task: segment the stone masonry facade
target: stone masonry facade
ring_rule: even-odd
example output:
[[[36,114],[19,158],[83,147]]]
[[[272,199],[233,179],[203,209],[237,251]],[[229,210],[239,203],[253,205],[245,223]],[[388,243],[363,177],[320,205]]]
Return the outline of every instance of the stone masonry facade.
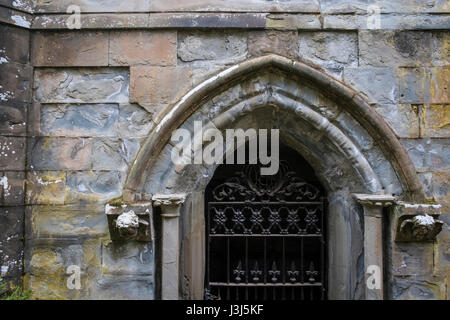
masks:
[[[111,240],[104,206],[122,195],[128,174],[147,137],[155,129],[160,111],[173,105],[197,85],[232,66],[253,58],[274,54],[294,60],[305,61],[357,91],[391,127],[412,160],[426,197],[423,202],[441,205],[442,230],[433,241],[398,243],[391,239],[388,245],[386,290],[388,299],[450,299],[450,76],[450,2],[445,0],[383,0],[243,1],[189,0],[183,1],[161,0],[102,1],[86,0],[34,1],[30,0],[0,0],[0,261],[2,282],[32,290],[32,297],[41,299],[158,299],[154,242],[130,241],[118,244]],[[67,288],[68,268],[71,264],[79,266],[81,271],[81,290]],[[66,11],[71,4],[80,7],[81,29],[69,29],[65,23],[72,15]],[[380,9],[380,24],[378,28],[368,28],[368,5],[377,5]]]

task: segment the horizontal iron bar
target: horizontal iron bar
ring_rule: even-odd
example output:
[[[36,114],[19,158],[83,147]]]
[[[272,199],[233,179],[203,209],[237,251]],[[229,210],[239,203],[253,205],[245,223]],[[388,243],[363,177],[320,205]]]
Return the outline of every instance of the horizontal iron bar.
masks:
[[[223,287],[319,287],[323,286],[323,284],[319,282],[313,283],[230,283],[214,282],[210,282],[209,284],[210,286]]]
[[[225,205],[229,204],[246,205],[321,205],[324,203],[320,201],[318,202],[270,202],[272,201],[266,202],[238,201],[225,201],[223,202],[208,202],[208,204],[213,205]]]
[[[261,234],[209,234],[210,237],[309,237],[320,238],[324,235],[320,234],[271,234],[267,235]]]

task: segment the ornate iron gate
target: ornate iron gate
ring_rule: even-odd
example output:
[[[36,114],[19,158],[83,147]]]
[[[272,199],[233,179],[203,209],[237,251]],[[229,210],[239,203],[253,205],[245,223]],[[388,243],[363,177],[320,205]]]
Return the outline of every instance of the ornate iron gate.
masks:
[[[324,195],[317,187],[306,182],[289,169],[287,162],[281,162],[278,175],[272,176],[260,176],[259,165],[246,165],[243,170],[213,188],[207,198],[206,216],[207,226],[207,258],[205,298],[229,300],[250,299],[276,300],[281,299],[299,299],[303,300],[324,299],[325,293],[324,254],[325,250],[324,227]]]

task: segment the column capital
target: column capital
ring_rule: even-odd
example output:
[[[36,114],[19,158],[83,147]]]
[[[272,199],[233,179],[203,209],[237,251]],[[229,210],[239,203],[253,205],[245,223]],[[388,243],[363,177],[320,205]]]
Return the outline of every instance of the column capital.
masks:
[[[363,194],[352,194],[353,198],[357,201],[364,206],[377,207],[388,207],[394,204],[397,198],[396,197],[391,195]]]
[[[186,194],[157,194],[152,197],[152,198],[154,206],[176,206],[180,205],[184,203],[186,199]]]

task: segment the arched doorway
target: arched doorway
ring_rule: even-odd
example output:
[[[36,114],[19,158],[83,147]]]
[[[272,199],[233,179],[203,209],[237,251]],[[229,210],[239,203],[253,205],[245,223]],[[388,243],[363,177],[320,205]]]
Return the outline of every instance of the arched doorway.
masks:
[[[155,126],[142,147],[129,174],[123,194],[123,200],[130,203],[152,200],[154,206],[161,206],[163,233],[155,249],[163,254],[155,269],[160,271],[162,299],[203,299],[205,286],[205,191],[216,170],[218,165],[192,165],[176,166],[171,160],[171,154],[175,146],[170,140],[172,132],[179,127],[195,133],[192,125],[196,120],[221,131],[229,129],[265,129],[280,128],[280,142],[296,151],[310,164],[327,194],[328,202],[328,246],[327,251],[328,299],[363,299],[371,294],[365,287],[366,266],[373,265],[383,268],[382,206],[391,204],[395,198],[412,201],[423,201],[424,193],[410,158],[398,139],[384,120],[355,91],[310,65],[274,55],[249,60],[225,70],[200,84],[184,96],[178,103],[163,110],[155,118]],[[375,298],[382,298],[383,289],[377,288]],[[375,207],[364,212],[361,203]]]
[[[327,272],[326,267],[326,195],[312,168],[298,153],[286,146],[280,146],[280,167],[277,174],[270,176],[260,175],[260,164],[223,164],[218,167],[205,192],[206,250],[205,299],[232,300],[309,300],[324,299],[326,295]]]

